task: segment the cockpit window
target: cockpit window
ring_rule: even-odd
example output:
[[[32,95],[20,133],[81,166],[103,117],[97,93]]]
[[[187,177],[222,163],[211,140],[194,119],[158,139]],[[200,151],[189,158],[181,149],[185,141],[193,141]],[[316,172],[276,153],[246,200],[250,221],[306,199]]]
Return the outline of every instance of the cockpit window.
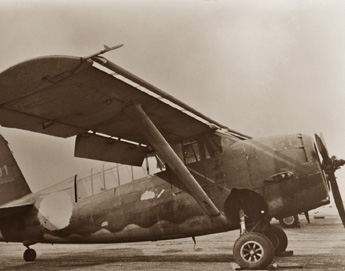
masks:
[[[183,143],[183,148],[184,160],[185,164],[189,164],[200,161],[201,160],[200,153],[199,149],[198,142],[194,141],[194,142]]]
[[[208,159],[217,155],[222,151],[221,141],[221,137],[217,135],[212,134],[210,135],[206,135],[196,139],[195,140],[185,141],[183,143],[175,144],[172,147],[178,156],[185,164],[189,164],[201,161],[202,160]]]

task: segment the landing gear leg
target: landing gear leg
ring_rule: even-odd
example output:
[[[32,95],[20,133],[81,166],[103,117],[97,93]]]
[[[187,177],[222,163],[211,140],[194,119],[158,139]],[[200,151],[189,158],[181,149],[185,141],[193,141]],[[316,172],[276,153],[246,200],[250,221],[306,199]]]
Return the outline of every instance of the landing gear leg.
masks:
[[[23,256],[24,260],[28,262],[34,261],[36,258],[36,252],[35,250],[28,247],[27,248],[24,253]]]
[[[245,215],[243,210],[239,210],[240,220],[240,237],[236,241],[233,248],[233,254],[236,262],[244,269],[266,269],[268,265],[272,262],[274,255],[274,249],[272,244],[268,237],[260,233],[256,232],[247,232],[245,222]]]
[[[241,209],[239,210],[240,222],[240,234],[241,236],[247,232],[246,228],[245,221],[246,216],[243,209]]]

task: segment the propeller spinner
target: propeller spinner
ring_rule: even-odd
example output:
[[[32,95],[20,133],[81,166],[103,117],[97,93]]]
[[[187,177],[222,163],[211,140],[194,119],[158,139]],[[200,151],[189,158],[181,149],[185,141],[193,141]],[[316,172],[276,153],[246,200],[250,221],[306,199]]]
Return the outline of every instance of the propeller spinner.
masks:
[[[323,159],[321,167],[324,170],[328,177],[328,181],[329,181],[336,206],[340,217],[345,228],[345,211],[343,203],[335,175],[335,171],[345,164],[345,160],[341,159],[338,159],[334,156],[330,157],[323,137],[321,133],[319,137],[316,133],[315,135],[316,143]]]

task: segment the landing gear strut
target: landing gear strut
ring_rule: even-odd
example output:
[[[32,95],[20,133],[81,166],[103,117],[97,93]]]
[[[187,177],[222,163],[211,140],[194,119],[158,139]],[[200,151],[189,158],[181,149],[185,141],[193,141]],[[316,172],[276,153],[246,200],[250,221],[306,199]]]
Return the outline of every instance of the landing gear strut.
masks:
[[[244,269],[264,269],[272,262],[274,255],[274,248],[269,238],[265,235],[261,233],[257,232],[247,232],[245,222],[245,217],[244,210],[239,210],[240,220],[240,237],[236,241],[233,248],[233,254],[236,262]]]
[[[34,261],[36,258],[36,252],[35,250],[28,247],[27,248],[24,253],[23,256],[24,260],[28,262]]]

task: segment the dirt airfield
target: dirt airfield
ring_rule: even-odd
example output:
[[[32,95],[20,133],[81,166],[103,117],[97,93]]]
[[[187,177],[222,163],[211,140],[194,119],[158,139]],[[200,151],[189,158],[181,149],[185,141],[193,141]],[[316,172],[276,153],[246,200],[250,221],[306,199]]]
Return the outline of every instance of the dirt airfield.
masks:
[[[23,260],[22,255],[25,249],[23,245],[12,243],[0,243],[0,270],[74,270],[81,270],[85,271],[92,270],[175,270],[203,270],[207,271],[226,270],[233,270],[236,266],[232,254],[232,246],[238,235],[238,231],[211,235],[196,238],[197,243],[195,247],[192,238],[153,242],[118,244],[74,245],[65,245],[37,244],[33,246],[37,253],[37,261],[28,263]],[[301,228],[285,229],[289,239],[288,250],[293,250],[294,255],[290,257],[275,257],[274,261],[279,266],[278,270],[345,270],[345,230],[336,212],[335,207],[326,206],[314,211],[310,211],[311,224],[308,225],[304,217],[300,216]],[[279,224],[276,220],[272,224]]]

